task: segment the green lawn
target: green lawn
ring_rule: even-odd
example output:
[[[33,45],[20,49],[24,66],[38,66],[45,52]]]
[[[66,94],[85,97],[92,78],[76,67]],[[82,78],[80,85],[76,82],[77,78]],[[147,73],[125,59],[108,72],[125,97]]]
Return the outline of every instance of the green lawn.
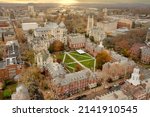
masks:
[[[92,70],[93,70],[94,65],[94,61],[92,57],[86,53],[84,54],[80,54],[75,51],[74,52],[70,52],[70,55],[73,57],[86,67]],[[66,66],[66,69],[70,71],[70,72],[74,72],[75,67],[76,69],[77,63],[73,63],[74,61],[75,60],[71,59],[67,54],[64,62]],[[59,59],[63,61],[64,55],[64,53],[57,53],[53,56],[57,58],[55,59]]]
[[[71,52],[70,55],[74,57],[76,60],[80,61],[88,59],[92,59],[93,58],[89,55],[85,53],[86,54],[80,54],[76,52]]]
[[[7,99],[11,99],[11,95],[16,91],[17,83],[10,80],[7,80],[5,84],[6,84],[4,88],[0,93],[0,99],[2,99],[6,100]]]
[[[73,60],[67,55],[66,54],[65,63],[75,62],[73,61],[75,60]]]
[[[79,62],[82,64],[86,67],[92,69],[94,68],[94,60],[88,60],[90,61]]]

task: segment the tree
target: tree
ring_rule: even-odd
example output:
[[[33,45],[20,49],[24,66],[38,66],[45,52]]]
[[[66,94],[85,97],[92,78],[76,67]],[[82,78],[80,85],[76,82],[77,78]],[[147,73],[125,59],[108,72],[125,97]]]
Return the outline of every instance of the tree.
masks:
[[[50,46],[48,49],[50,53],[62,51],[64,50],[64,44],[59,40],[55,40]]]
[[[22,59],[25,61],[29,62],[30,64],[34,64],[35,60],[34,55],[34,51],[32,50],[25,50],[22,55]]]
[[[82,68],[78,63],[75,67],[75,72],[81,71],[82,69]]]
[[[49,53],[53,53],[54,51],[54,49],[52,48],[54,48],[53,45],[54,44],[51,44],[48,49]]]
[[[41,73],[40,74],[40,69],[39,69],[36,67],[31,67],[27,69],[25,69],[22,73],[22,78],[20,80],[21,83],[24,83],[27,88],[31,99],[34,100],[40,99],[44,99],[39,87],[40,80],[41,82],[43,79],[43,77]]]
[[[92,36],[88,37],[90,38],[91,42],[94,42],[94,37]]]
[[[55,98],[57,94],[57,92],[56,94],[54,90],[55,88],[55,87],[51,81],[50,78],[45,75],[42,74],[39,68],[35,67],[30,67],[26,69],[24,69],[24,71],[22,73],[22,77],[19,82],[24,83],[28,90],[30,97],[32,100],[45,99],[55,99]],[[49,93],[46,93],[47,92]]]
[[[97,64],[96,65],[97,69],[102,69],[102,66],[106,63],[110,61],[111,61],[111,56],[107,53],[108,52],[104,50],[104,51],[101,52],[97,54],[96,59]]]
[[[31,35],[32,35],[34,31],[31,29],[27,32]]]

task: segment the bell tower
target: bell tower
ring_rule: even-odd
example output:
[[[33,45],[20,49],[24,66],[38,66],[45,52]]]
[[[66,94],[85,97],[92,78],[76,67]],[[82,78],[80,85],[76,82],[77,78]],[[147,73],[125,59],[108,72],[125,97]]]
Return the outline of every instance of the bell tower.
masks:
[[[87,34],[89,34],[91,29],[93,29],[94,25],[94,16],[93,15],[89,15],[88,17],[87,28]]]

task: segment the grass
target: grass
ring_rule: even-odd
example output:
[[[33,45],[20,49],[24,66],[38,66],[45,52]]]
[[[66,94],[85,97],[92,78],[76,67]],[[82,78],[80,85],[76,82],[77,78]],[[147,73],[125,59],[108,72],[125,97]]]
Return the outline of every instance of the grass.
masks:
[[[0,99],[5,99],[3,100],[7,99],[11,99],[11,95],[16,91],[17,83],[11,80],[6,80],[5,82],[5,86],[3,90],[1,91],[0,92]]]
[[[73,60],[67,55],[66,54],[65,63],[70,63],[75,61]]]
[[[70,55],[73,57],[82,64],[86,67],[92,70],[93,70],[94,65],[94,61],[92,57],[86,53],[82,54],[77,53],[79,52],[73,51],[75,52],[70,52]],[[72,63],[75,62],[74,60],[67,55],[66,56],[65,61],[64,62],[66,66],[66,69],[70,71],[71,73],[74,72],[75,67],[76,69],[77,63]],[[64,53],[56,53],[54,57],[56,57],[56,59],[61,59],[59,60],[63,61],[64,55]]]
[[[80,61],[88,59],[92,59],[93,58],[89,55],[85,53],[86,54],[80,54],[76,52],[71,52],[70,55],[74,57],[76,60]]]
[[[85,61],[80,63],[82,64],[86,67],[92,69],[94,68],[94,60],[88,60],[90,61]]]

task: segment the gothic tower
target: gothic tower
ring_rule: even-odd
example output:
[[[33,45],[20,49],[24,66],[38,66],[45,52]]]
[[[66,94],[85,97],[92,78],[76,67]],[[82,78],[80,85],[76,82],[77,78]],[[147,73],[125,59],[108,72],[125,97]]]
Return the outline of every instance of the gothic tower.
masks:
[[[94,19],[93,15],[91,16],[92,15],[88,16],[87,29],[87,34],[89,34],[91,29],[93,29],[94,25]]]

